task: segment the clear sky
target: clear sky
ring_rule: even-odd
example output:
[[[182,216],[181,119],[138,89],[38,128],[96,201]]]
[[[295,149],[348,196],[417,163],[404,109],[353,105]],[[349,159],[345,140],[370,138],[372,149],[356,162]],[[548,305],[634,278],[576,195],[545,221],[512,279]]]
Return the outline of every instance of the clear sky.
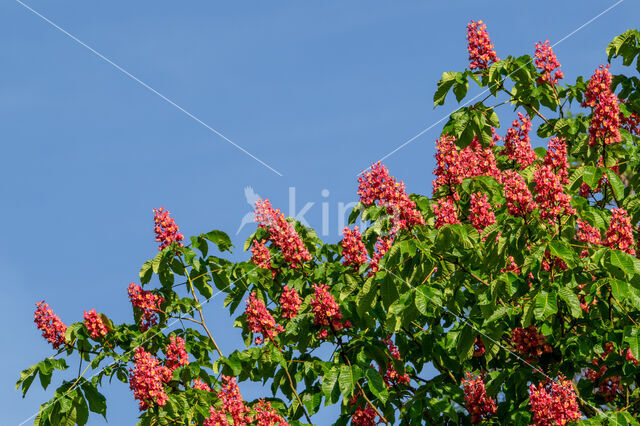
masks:
[[[603,0],[514,2],[510,1],[332,1],[224,2],[29,0],[28,5],[284,175],[279,176],[13,0],[0,3],[0,135],[3,149],[0,158],[0,181],[2,237],[0,241],[2,348],[0,377],[1,425],[17,424],[30,417],[53,392],[55,381],[45,395],[36,382],[24,401],[14,387],[19,371],[52,354],[51,346],[42,339],[33,322],[34,303],[45,298],[67,324],[82,320],[82,311],[94,308],[120,323],[133,319],[125,288],[137,278],[140,265],[157,253],[152,224],[152,207],[168,207],[186,236],[221,228],[231,235],[236,247],[233,259],[247,259],[241,244],[256,226],[250,223],[235,235],[243,217],[251,210],[244,193],[247,186],[289,214],[290,187],[295,188],[296,212],[312,201],[305,218],[313,227],[322,228],[322,203],[326,203],[328,240],[337,241],[339,204],[356,200],[356,174],[447,114],[456,106],[452,101],[434,111],[432,97],[441,72],[463,70],[467,63],[465,24],[471,19],[484,19],[499,56],[533,54],[535,41],[559,41],[616,2]],[[640,2],[626,0],[554,47],[569,83],[578,75],[590,75],[606,58],[604,48],[614,36],[639,24]],[[430,195],[435,141],[443,125],[439,124],[385,160],[392,174],[405,181],[409,191]],[[224,352],[230,352],[243,344],[219,298],[206,305],[205,313]],[[110,424],[133,424],[139,410],[127,385],[115,384],[106,391]],[[242,383],[240,387],[247,398],[270,394],[270,390]],[[331,411],[316,415],[317,424],[331,424]],[[89,424],[104,424],[103,419],[93,416]]]

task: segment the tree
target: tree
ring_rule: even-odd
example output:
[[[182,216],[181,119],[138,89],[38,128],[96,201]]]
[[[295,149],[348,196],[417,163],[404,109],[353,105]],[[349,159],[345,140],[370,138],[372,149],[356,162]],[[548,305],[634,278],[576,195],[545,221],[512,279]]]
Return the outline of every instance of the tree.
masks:
[[[58,353],[23,371],[16,386],[26,393],[37,375],[46,389],[54,371],[68,368],[65,358],[77,353],[87,365],[75,380],[64,382],[41,408],[36,425],[85,424],[90,411],[106,416],[106,400],[97,390],[113,377],[129,384],[141,410],[140,424],[307,424],[323,404],[341,404],[337,424],[461,424],[474,423],[519,424],[638,424],[634,418],[640,415],[640,270],[639,249],[640,190],[640,80],[637,76],[611,75],[608,65],[598,67],[589,80],[562,85],[563,74],[549,41],[535,45],[535,56],[498,58],[482,20],[468,24],[469,70],[443,73],[433,100],[437,107],[452,90],[458,102],[465,100],[470,81],[486,89],[487,96],[477,103],[466,102],[451,115],[438,140],[433,197],[409,195],[383,164],[375,163],[358,180],[359,205],[350,213],[349,224],[361,218],[366,229],[346,228],[339,244],[324,244],[312,230],[285,216],[265,199],[256,203],[257,230],[243,246],[253,254],[249,261],[233,263],[223,257],[233,247],[227,234],[216,230],[185,240],[166,209],[155,209],[155,229],[161,252],[141,266],[139,284],[131,283],[127,289],[134,314],[133,324],[115,324],[105,315],[85,310],[84,321],[66,326],[44,301],[37,304],[35,322]],[[217,291],[226,293],[225,307],[239,315],[235,323],[245,338],[246,349],[223,354],[206,324],[201,306]],[[615,38],[607,48],[608,61],[620,57],[624,66],[640,67],[640,32],[632,29]],[[252,402],[243,400],[237,383],[248,380],[270,384],[271,395]],[[498,109],[509,103],[519,115],[500,137]],[[535,123],[537,136],[548,141],[548,148],[532,148],[530,134]],[[178,319],[193,324],[165,335],[164,327]],[[322,345],[334,349],[330,356],[321,357],[314,351]],[[425,377],[428,366],[437,374]]]

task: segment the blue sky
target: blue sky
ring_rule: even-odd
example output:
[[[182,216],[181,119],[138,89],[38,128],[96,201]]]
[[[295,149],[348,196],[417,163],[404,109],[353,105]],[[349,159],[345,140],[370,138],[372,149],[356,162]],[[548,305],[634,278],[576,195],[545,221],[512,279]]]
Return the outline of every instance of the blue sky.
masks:
[[[0,171],[3,236],[0,245],[3,296],[0,301],[3,346],[0,378],[1,424],[17,424],[30,417],[51,394],[40,391],[36,382],[25,400],[13,389],[19,371],[53,353],[32,322],[35,301],[46,299],[67,324],[81,320],[83,310],[95,308],[121,323],[132,318],[125,287],[136,279],[140,264],[156,254],[152,223],[152,207],[168,207],[186,236],[218,228],[232,235],[236,248],[233,259],[245,259],[241,244],[254,228],[251,224],[235,235],[243,216],[250,210],[243,192],[248,185],[288,213],[289,188],[295,186],[297,209],[313,201],[305,218],[313,227],[321,227],[322,203],[328,203],[330,240],[337,241],[338,203],[356,200],[356,174],[453,110],[453,102],[434,110],[432,96],[442,71],[463,70],[467,63],[465,25],[471,19],[484,19],[499,56],[533,54],[535,41],[558,41],[616,2],[608,1],[552,2],[433,2],[421,1],[281,2],[55,1],[33,0],[27,4],[283,174],[278,176],[14,1],[0,4],[0,136],[3,146]],[[637,25],[640,3],[627,0],[554,47],[569,83],[578,75],[590,75],[605,59],[604,48],[614,36]],[[435,140],[441,128],[440,124],[385,160],[393,175],[405,181],[410,192],[430,194]],[[243,345],[219,297],[206,306],[205,313],[224,352]],[[127,386],[120,384],[107,389],[109,423],[133,424],[138,408]],[[248,398],[270,393],[253,385],[240,386]],[[317,424],[331,424],[331,411],[317,415]],[[92,417],[89,424],[104,424],[102,418]]]

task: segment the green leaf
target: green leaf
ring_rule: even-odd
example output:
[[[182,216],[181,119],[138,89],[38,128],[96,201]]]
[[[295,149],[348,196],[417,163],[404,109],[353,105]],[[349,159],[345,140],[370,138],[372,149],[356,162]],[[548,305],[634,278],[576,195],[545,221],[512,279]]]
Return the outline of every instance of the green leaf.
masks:
[[[579,300],[576,294],[568,288],[563,287],[558,290],[558,294],[562,300],[566,303],[569,309],[571,316],[575,318],[580,318],[582,315],[582,311]]]
[[[574,252],[571,247],[567,242],[563,241],[552,241],[548,246],[551,255],[560,258],[566,262],[570,267],[574,262]]]
[[[377,291],[377,285],[374,281],[372,276],[365,281],[365,283],[356,298],[357,311],[361,318],[366,317],[371,309],[375,299]]]
[[[593,190],[597,189],[598,183],[602,175],[598,168],[593,166],[586,166],[584,170],[582,178],[584,183],[586,183]]]
[[[214,230],[202,235],[203,237],[217,245],[219,250],[223,252],[228,250],[233,246],[230,239],[228,235],[222,231]]]
[[[609,250],[609,260],[611,265],[616,267],[629,276],[633,276],[635,272],[635,268],[634,261],[632,257],[626,253],[619,250]]]
[[[346,398],[348,398],[352,396],[354,385],[354,379],[352,369],[349,365],[342,365],[340,368],[340,372],[338,381],[341,394]]]
[[[616,279],[611,279],[611,282],[610,282],[612,294],[619,302],[625,301],[631,297],[630,289],[630,285],[623,281]]]
[[[469,324],[466,324],[458,335],[456,346],[456,349],[459,360],[463,362],[471,357],[473,353],[474,344],[476,337],[476,333]]]
[[[339,371],[336,367],[332,367],[329,371],[325,373],[322,382],[322,390],[326,398],[328,399],[330,398],[335,386],[336,386],[339,375]]]
[[[608,168],[605,168],[605,173],[607,177],[607,181],[608,181],[613,191],[616,200],[622,200],[624,197],[624,186],[619,176],[612,170]]]
[[[541,291],[536,297],[535,301],[535,305],[534,312],[535,316],[538,320],[542,320],[556,313],[558,309],[557,306],[557,301],[555,293],[550,293],[546,291]]]
[[[152,265],[152,260],[145,262],[142,266],[139,273],[140,280],[142,285],[149,283],[153,274]]]
[[[368,367],[366,371],[366,375],[368,382],[368,386],[370,390],[376,397],[380,399],[383,404],[386,404],[389,395],[385,384],[380,373],[373,368]]]
[[[434,95],[434,106],[443,105],[447,94],[455,82],[458,73],[454,72],[444,72],[441,79],[438,83],[436,91]]]
[[[97,389],[95,385],[90,382],[86,381],[81,386],[87,399],[89,406],[90,411],[95,413],[100,414],[106,419],[106,412],[107,408],[106,399]]]

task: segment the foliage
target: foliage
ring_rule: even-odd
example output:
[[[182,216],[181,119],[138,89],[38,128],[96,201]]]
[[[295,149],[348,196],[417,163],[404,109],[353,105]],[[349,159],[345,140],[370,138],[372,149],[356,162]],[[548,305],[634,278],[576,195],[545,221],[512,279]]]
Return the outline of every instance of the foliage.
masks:
[[[462,424],[481,422],[501,424],[552,424],[575,420],[575,412],[559,412],[574,403],[583,424],[636,424],[640,411],[640,264],[638,247],[640,211],[639,137],[640,83],[638,76],[614,75],[608,84],[608,68],[602,68],[588,81],[579,76],[574,84],[562,85],[550,45],[541,45],[537,56],[497,58],[486,32],[469,39],[473,70],[444,73],[434,96],[434,105],[442,105],[451,90],[458,102],[464,102],[471,82],[486,90],[487,97],[477,102],[467,101],[449,117],[439,141],[434,196],[406,195],[403,184],[394,180],[383,165],[376,164],[360,178],[361,201],[349,218],[351,224],[361,217],[367,228],[345,231],[345,243],[324,244],[311,229],[283,216],[265,201],[258,204],[259,226],[243,247],[252,250],[253,260],[233,263],[223,257],[233,247],[227,234],[216,230],[184,240],[166,210],[156,211],[156,231],[163,250],[141,267],[139,280],[147,289],[133,294],[135,323],[114,325],[105,315],[86,314],[94,322],[69,324],[59,353],[23,371],[17,385],[25,395],[37,375],[46,390],[54,371],[68,369],[63,357],[77,354],[92,372],[62,384],[36,417],[36,425],[86,424],[90,411],[107,417],[107,402],[98,389],[115,378],[128,384],[135,372],[159,383],[160,394],[136,386],[136,395],[148,394],[141,402],[140,424],[229,422],[304,423],[324,405],[341,404],[336,424],[374,424]],[[226,294],[224,306],[237,316],[235,323],[244,336],[246,348],[223,355],[206,325],[201,306],[219,292]],[[640,72],[640,32],[631,29],[613,40],[605,53]],[[272,394],[261,402],[238,399],[232,378],[269,385]],[[498,108],[510,104],[523,115],[503,137],[498,136]],[[550,139],[549,149],[530,147],[529,126],[543,139]],[[192,323],[165,336],[163,329],[179,319]],[[147,364],[133,363],[137,352],[151,354]],[[179,362],[180,340],[189,356],[188,363]],[[333,350],[322,357],[320,346]],[[243,310],[251,294],[250,310]]]

